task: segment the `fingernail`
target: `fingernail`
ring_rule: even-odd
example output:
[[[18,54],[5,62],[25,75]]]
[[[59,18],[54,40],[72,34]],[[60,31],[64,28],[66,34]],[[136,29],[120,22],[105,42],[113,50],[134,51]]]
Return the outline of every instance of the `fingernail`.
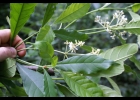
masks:
[[[9,47],[9,48],[11,52],[11,56],[12,58],[16,57],[17,53],[15,48],[11,47]]]

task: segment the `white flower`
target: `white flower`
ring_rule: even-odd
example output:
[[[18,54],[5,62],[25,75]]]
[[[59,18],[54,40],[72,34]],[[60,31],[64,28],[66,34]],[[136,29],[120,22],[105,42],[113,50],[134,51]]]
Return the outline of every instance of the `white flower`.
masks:
[[[99,22],[101,17],[102,16],[96,16],[95,18],[95,22]]]
[[[75,45],[75,44],[71,42],[69,43],[69,47],[71,51],[72,52],[76,52],[76,50],[78,50]]]

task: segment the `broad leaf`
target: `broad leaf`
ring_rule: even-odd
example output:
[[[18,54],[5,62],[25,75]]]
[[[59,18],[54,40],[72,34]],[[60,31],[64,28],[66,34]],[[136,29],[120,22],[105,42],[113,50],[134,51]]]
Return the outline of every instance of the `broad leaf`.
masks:
[[[15,84],[13,84],[15,83],[10,80],[2,78],[0,78],[0,83],[1,81],[4,86],[5,84],[5,86],[12,96],[19,97],[23,96],[27,96],[27,94],[26,94],[24,89],[22,88],[24,87],[20,87]]]
[[[57,83],[56,84],[60,92],[61,91],[65,96],[66,97],[76,97],[76,96],[69,88],[64,85]]]
[[[48,73],[47,73],[45,69],[44,70],[44,87],[45,97],[56,97],[56,94],[55,85],[52,79]]]
[[[17,68],[19,72],[23,82],[23,86],[25,90],[29,97],[44,97],[44,83],[43,79],[44,79],[42,74],[41,74],[38,72],[36,72],[27,68],[24,67],[24,66],[17,63]]]
[[[2,62],[0,62],[0,76],[9,77],[13,77],[15,75],[16,69],[16,61],[15,60],[11,58],[8,58]]]
[[[0,90],[0,97],[4,96],[3,95],[3,93],[1,89]]]
[[[34,44],[34,48],[39,49],[39,56],[44,60],[51,62],[53,54],[54,54],[54,50],[51,44],[47,42],[42,41],[44,42],[41,41],[36,41]]]
[[[123,30],[129,32],[133,34],[139,35],[140,33],[140,19],[139,21],[127,23],[125,26],[117,26],[110,28],[113,30]]]
[[[102,52],[102,53],[98,55],[106,59],[113,60],[113,61],[122,62],[131,57],[136,53],[137,53],[138,49],[138,45],[134,43],[128,43],[130,44],[126,44],[119,46],[113,48],[105,51],[106,52]]]
[[[121,95],[121,92],[118,86],[114,81],[115,80],[110,79],[112,78],[106,77],[107,79],[110,83],[116,92]]]
[[[132,5],[132,10],[135,12],[139,11],[140,7],[140,3],[134,3],[133,7]]]
[[[56,9],[56,7],[57,3],[48,3],[45,13],[43,20],[42,27],[47,23],[54,13],[54,12]]]
[[[70,22],[76,19],[78,19],[84,16],[88,11],[90,7],[90,3],[73,3],[69,6],[68,7],[68,8],[62,12],[60,16],[59,16],[55,22],[56,23],[63,23]]]
[[[50,26],[46,24],[46,25],[41,28],[40,29],[38,34],[36,38],[36,41],[44,41],[50,43],[52,43],[53,39],[54,41],[55,35],[53,32],[53,31]]]
[[[102,89],[103,93],[103,96],[106,97],[123,97],[121,95],[116,92],[116,91],[111,89],[111,88],[101,85],[98,86]]]
[[[36,5],[36,3],[10,3],[10,26],[11,32],[10,43],[12,43],[15,37],[27,21],[30,17],[30,16],[33,12]]]
[[[75,74],[71,72],[61,72],[63,71],[60,72],[63,77],[68,85],[72,91],[76,93],[78,96],[83,97],[99,97],[103,96],[103,92],[102,94],[103,91],[99,88],[98,84],[95,83],[87,79],[83,76],[79,74]]]
[[[137,22],[135,21],[140,21],[140,16],[137,14],[129,10],[128,12],[129,12],[132,18],[132,21]]]
[[[67,30],[62,29],[58,30],[54,30],[55,35],[59,38],[63,40],[67,40],[70,41],[75,42],[75,40],[84,41],[87,39],[88,39],[88,35],[84,34],[85,33],[78,32],[74,30]]]
[[[133,62],[138,69],[140,70],[140,61],[134,56],[133,56],[130,58],[128,59]]]
[[[107,70],[111,65],[116,64],[116,63],[110,60],[105,59],[95,55],[80,55],[82,56],[77,56],[71,57],[65,60],[58,62],[56,66],[57,68],[65,71],[71,71],[75,73],[90,74],[94,74],[98,72],[103,70]]]

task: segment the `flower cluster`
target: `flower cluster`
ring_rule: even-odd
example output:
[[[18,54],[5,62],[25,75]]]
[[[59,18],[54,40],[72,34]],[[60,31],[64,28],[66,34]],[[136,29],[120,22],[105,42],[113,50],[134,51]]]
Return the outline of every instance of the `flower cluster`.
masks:
[[[123,11],[119,11],[118,10],[113,14],[113,17],[112,20],[110,22],[105,20],[104,21],[101,19],[101,16],[97,16],[95,17],[95,22],[99,23],[108,33],[112,34],[112,30],[111,30],[112,26],[122,26],[125,25],[127,23],[127,18],[126,19]],[[114,20],[117,19],[117,21],[115,25],[111,25]],[[114,38],[116,35],[114,34],[111,36],[112,39],[116,39]],[[124,32],[120,32],[119,35],[121,35],[122,36],[122,34],[121,33],[123,33],[124,34]],[[126,32],[125,32],[126,33]]]
[[[92,52],[90,54],[98,55],[100,53],[100,49],[96,49],[92,48]]]
[[[79,41],[75,40],[75,43],[66,41],[66,42],[63,43],[69,46],[69,51],[67,52],[72,51],[70,52],[75,52],[75,54],[77,49],[78,51],[78,46],[83,46],[85,42],[81,41]]]

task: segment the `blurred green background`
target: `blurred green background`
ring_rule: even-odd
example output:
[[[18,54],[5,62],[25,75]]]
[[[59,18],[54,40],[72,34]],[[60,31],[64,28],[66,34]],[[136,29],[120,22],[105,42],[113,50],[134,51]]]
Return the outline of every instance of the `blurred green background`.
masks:
[[[113,80],[117,83],[121,90],[123,96],[126,97],[139,97],[140,95],[140,80],[136,77],[133,76],[133,74],[124,72],[123,74],[113,77]],[[47,4],[48,3],[38,3],[33,14],[32,14],[30,18],[26,24],[19,33],[19,36],[23,39],[24,39],[34,32],[38,31],[41,26],[41,24],[43,20],[44,15]],[[102,16],[103,19],[108,18],[109,22],[112,18],[113,13],[117,10],[107,10],[105,11],[101,11],[94,13],[88,14],[90,15],[85,16],[78,20],[67,29],[69,29],[80,30],[90,28],[99,27],[99,24],[95,22],[94,23],[95,16],[99,15]],[[107,32],[103,32],[101,33],[89,35],[89,39],[85,41],[86,43],[84,44],[91,46],[105,50],[113,47],[121,45],[121,44],[118,38],[114,40],[110,38],[110,34],[107,33]],[[6,20],[6,16],[10,16],[10,7],[9,3],[0,3],[0,29],[9,28],[9,26]],[[58,3],[57,8],[54,15],[53,16],[50,20],[49,23],[52,27],[54,29],[58,29],[60,25],[56,25],[52,24],[59,15],[69,4],[70,3]],[[21,59],[25,59],[27,61],[34,63],[39,63],[40,59],[38,56],[37,52],[29,49],[25,57]],[[64,51],[65,48],[64,41],[61,40],[57,38],[55,38],[55,40],[53,43],[54,49],[62,51]],[[113,3],[109,6],[111,7],[116,8],[123,8],[132,4],[133,3]],[[131,36],[127,38],[127,43],[135,43],[137,42],[137,38],[135,35],[131,35]],[[93,10],[98,8],[104,5],[104,3],[92,3],[91,5],[91,9],[89,10]],[[127,64],[132,67],[131,68],[139,73],[140,73],[140,72],[135,65],[131,61],[127,60],[126,59],[126,64]],[[110,86],[109,82],[106,79],[102,78],[100,82],[102,84],[108,86]],[[129,13],[124,11],[124,13],[128,19],[129,21],[131,18],[129,14],[127,14]],[[35,36],[28,40],[30,42],[34,42],[35,40]],[[140,59],[140,53],[139,51],[136,55],[137,59]],[[59,60],[61,60],[63,59],[63,55],[57,54],[59,56]],[[85,51],[79,50],[78,53],[85,53]],[[62,28],[63,28],[67,25],[63,23]]]

